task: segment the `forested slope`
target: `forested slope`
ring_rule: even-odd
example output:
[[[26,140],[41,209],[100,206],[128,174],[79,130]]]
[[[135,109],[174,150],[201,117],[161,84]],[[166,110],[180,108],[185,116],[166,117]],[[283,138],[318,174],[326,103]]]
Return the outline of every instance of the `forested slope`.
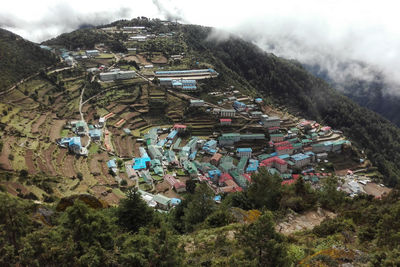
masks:
[[[3,29],[0,29],[0,91],[6,89],[14,83],[36,72],[41,68],[55,64],[57,61],[56,57],[50,52],[40,48],[38,45],[26,40],[19,36],[13,33]]]
[[[297,112],[302,116],[324,122],[336,128],[344,131],[345,135],[364,149],[368,156],[384,175],[386,183],[393,186],[397,184],[398,177],[400,177],[400,130],[390,122],[374,112],[362,107],[333,89],[325,82],[309,73],[297,62],[286,60],[264,52],[256,46],[239,38],[232,36],[224,40],[216,40],[209,37],[211,32],[210,28],[190,25],[184,28],[188,44],[196,51],[205,55],[211,54],[216,64],[222,64],[249,82],[258,92],[271,99],[277,104],[285,105],[293,112]]]

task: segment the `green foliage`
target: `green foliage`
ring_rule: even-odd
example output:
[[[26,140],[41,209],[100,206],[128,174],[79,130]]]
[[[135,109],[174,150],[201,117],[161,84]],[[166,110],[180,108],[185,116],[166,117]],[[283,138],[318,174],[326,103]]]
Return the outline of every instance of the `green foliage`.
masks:
[[[102,43],[107,42],[108,38],[107,34],[92,30],[93,29],[81,29],[68,33],[64,33],[57,37],[44,42],[44,44],[49,45],[58,45],[65,46],[67,49],[74,50],[78,48],[85,49],[93,49],[96,43]]]
[[[276,175],[271,175],[266,168],[261,168],[258,174],[252,176],[252,182],[248,189],[248,197],[250,201],[254,206],[254,208],[260,209],[264,207],[270,210],[277,210],[279,207],[279,203],[282,197],[282,193],[281,178]]]
[[[24,247],[25,245],[21,238],[32,231],[33,227],[33,224],[29,216],[33,209],[32,204],[9,196],[5,193],[0,193],[0,265],[4,266],[11,265],[17,261],[18,254],[18,250]]]
[[[316,192],[312,189],[310,184],[305,182],[301,176],[294,185],[289,186],[285,186],[284,190],[280,204],[280,208],[285,211],[287,208],[291,209],[296,212],[300,212],[308,210],[314,208],[317,203],[318,197]]]
[[[341,205],[344,202],[345,198],[345,193],[342,191],[338,191],[337,189],[338,183],[337,178],[333,177],[328,177],[330,178],[325,179],[323,183],[322,189],[319,192],[319,202],[321,203],[322,207],[329,209],[334,209]]]
[[[343,231],[354,231],[355,229],[354,224],[351,220],[333,219],[328,219],[323,222],[319,225],[314,228],[313,231],[316,235],[320,237],[324,237],[335,234],[335,233],[339,233]]]
[[[186,191],[192,194],[195,192],[196,186],[196,181],[192,180],[187,180],[186,183]]]
[[[117,209],[118,223],[122,226],[128,230],[132,232],[138,232],[139,228],[147,225],[152,222],[153,218],[153,210],[147,206],[140,196],[140,193],[135,190],[130,190],[127,194],[127,198],[121,200],[120,204]]]
[[[232,214],[224,208],[221,208],[219,209],[208,216],[205,221],[207,226],[212,227],[221,227],[229,224],[233,222],[234,221],[233,218]]]
[[[196,225],[204,221],[207,217],[209,215],[215,210],[216,205],[213,199],[213,194],[209,188],[204,184],[199,184],[196,188],[195,194],[189,196],[188,199],[187,206],[184,210],[183,220],[185,224],[185,230],[190,232],[194,230]]]
[[[243,246],[247,263],[252,266],[288,266],[287,249],[283,236],[275,231],[275,226],[272,213],[267,211],[255,222],[243,228],[238,237],[240,245]]]
[[[21,37],[3,29],[0,29],[0,91],[5,90],[13,84],[26,77],[37,72],[42,68],[50,66],[56,63],[57,61],[56,57],[52,55],[49,51],[42,49],[37,45],[24,39]]]

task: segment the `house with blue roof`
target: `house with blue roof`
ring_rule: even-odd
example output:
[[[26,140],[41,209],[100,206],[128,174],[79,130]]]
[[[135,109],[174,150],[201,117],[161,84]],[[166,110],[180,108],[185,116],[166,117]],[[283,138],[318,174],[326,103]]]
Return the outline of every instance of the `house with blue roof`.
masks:
[[[177,136],[178,132],[177,130],[173,130],[168,134],[167,139],[170,140],[174,141]]]
[[[221,171],[218,169],[212,169],[214,170],[209,170],[208,172],[208,176],[212,179],[216,179],[221,176]]]
[[[280,159],[286,160],[290,159],[290,155],[289,154],[286,154],[278,156]]]
[[[197,151],[192,152],[189,156],[189,159],[192,160],[194,160],[197,154]]]
[[[157,144],[157,146],[163,147],[166,143],[167,141],[167,139],[164,139],[160,140]]]
[[[247,173],[252,172],[256,172],[258,169],[259,165],[259,161],[254,159],[249,159],[247,169],[246,167],[246,171]]]
[[[69,150],[76,154],[80,154],[81,150],[81,141],[80,137],[74,136],[76,137],[71,137],[68,142],[68,146]]]
[[[310,164],[311,160],[310,156],[302,153],[298,153],[291,156],[291,158],[297,168],[301,168],[309,164]]]
[[[314,152],[310,151],[305,152],[304,154],[309,156],[311,161],[312,162],[316,160],[316,156]]]
[[[237,151],[237,156],[240,157],[246,157],[250,158],[252,154],[252,148],[237,148],[236,153]]]
[[[117,174],[118,170],[117,165],[115,159],[112,159],[107,162],[107,167],[115,174]]]
[[[217,141],[215,140],[211,140],[207,141],[203,146],[202,149],[207,153],[213,155],[218,151],[216,149],[217,145]]]
[[[99,141],[101,138],[101,133],[102,135],[101,129],[92,129],[90,130],[89,131],[89,135],[93,141]]]
[[[235,109],[240,112],[241,111],[245,110],[247,106],[246,105],[245,103],[238,101],[234,101],[233,105],[234,109]]]
[[[146,169],[148,166],[147,162],[149,162],[152,160],[148,157],[142,157],[140,158],[136,158],[134,159],[134,163],[132,168],[135,170],[139,170]]]

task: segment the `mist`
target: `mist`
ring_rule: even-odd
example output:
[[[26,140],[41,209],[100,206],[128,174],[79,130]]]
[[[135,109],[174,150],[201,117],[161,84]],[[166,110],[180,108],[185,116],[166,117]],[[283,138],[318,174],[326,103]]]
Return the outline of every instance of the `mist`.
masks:
[[[396,1],[373,1],[326,1],[310,0],[296,1],[292,0],[272,1],[263,1],[249,0],[245,2],[204,0],[200,1],[174,0],[130,1],[119,0],[111,1],[55,1],[45,0],[38,3],[26,2],[22,4],[29,7],[20,9],[21,3],[16,2],[6,3],[0,14],[0,27],[8,29],[32,41],[39,42],[73,30],[84,24],[100,25],[119,19],[130,19],[138,16],[174,20],[183,23],[197,24],[215,27],[217,32],[213,32],[209,40],[222,40],[229,37],[228,31],[256,44],[267,52],[290,59],[295,59],[304,64],[320,66],[333,80],[340,81],[353,78],[368,80],[373,79],[375,73],[381,74],[389,84],[400,84],[400,29],[398,25],[397,12],[399,5]],[[396,88],[389,93],[400,93]]]

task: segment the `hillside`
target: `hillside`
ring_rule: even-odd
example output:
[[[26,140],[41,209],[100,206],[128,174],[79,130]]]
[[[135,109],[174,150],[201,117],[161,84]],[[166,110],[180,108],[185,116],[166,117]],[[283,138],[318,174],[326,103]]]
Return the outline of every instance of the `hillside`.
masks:
[[[20,80],[32,74],[37,72],[42,68],[54,65],[58,60],[50,52],[40,48],[38,45],[28,41],[17,35],[4,29],[0,29],[0,91],[4,90]]]
[[[394,83],[388,83],[379,71],[373,69],[373,67],[357,62],[351,62],[347,64],[355,65],[362,70],[365,70],[370,76],[366,78],[344,77],[345,80],[337,81],[330,77],[328,73],[322,69],[320,65],[304,65],[304,67],[314,75],[328,82],[334,88],[338,90],[360,105],[378,113],[392,122],[396,125],[400,127],[400,119],[397,114],[400,112],[400,107],[398,104],[399,100],[399,96],[395,93],[399,86]]]
[[[304,69],[298,62],[289,61],[264,52],[258,47],[238,38],[232,37],[227,40],[217,41],[208,38],[212,29],[188,25],[185,29],[188,43],[195,51],[202,54],[212,54],[211,58],[235,72],[235,74],[246,80],[258,91],[275,103],[288,108],[294,112],[326,123],[340,129],[364,150],[367,155],[380,169],[384,175],[386,182],[393,186],[397,184],[397,177],[400,177],[400,129],[384,118],[371,110],[361,107],[351,100],[330,87],[326,82],[317,78]]]
[[[233,36],[224,40],[213,40],[210,28],[141,18],[66,33],[45,43],[73,58],[72,67],[65,64],[44,71],[3,94],[0,112],[0,265],[43,266],[339,266],[346,264],[357,266],[395,266],[399,265],[400,193],[396,188],[389,188],[382,184],[396,185],[399,171],[399,130],[387,120],[357,104],[305,70],[300,64],[265,53],[250,43]]]

